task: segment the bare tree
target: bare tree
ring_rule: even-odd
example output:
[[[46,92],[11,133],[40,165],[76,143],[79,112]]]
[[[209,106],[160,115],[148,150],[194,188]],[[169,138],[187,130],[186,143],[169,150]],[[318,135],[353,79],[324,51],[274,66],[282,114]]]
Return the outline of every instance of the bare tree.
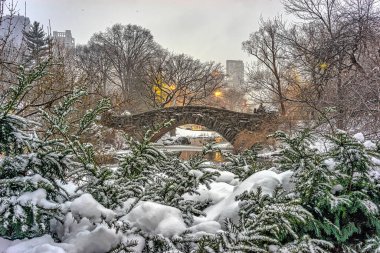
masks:
[[[284,39],[291,49],[290,55],[303,79],[304,86],[313,87],[314,94],[306,100],[317,107],[336,107],[336,127],[343,129],[347,127],[348,117],[347,113],[350,99],[349,87],[353,85],[352,81],[355,76],[364,74],[365,70],[361,64],[367,43],[376,32],[375,30],[378,25],[379,17],[374,0],[289,0],[285,2],[286,10],[306,22],[292,27],[284,37]]]
[[[277,103],[279,104],[282,116],[286,114],[286,106],[285,104],[286,100],[284,91],[285,91],[287,83],[284,74],[286,70],[285,54],[280,34],[283,24],[279,18],[265,21],[261,19],[260,23],[260,27],[258,31],[251,34],[249,40],[243,42],[243,49],[250,55],[254,56],[255,58],[253,65],[248,74],[248,83],[252,89],[265,90],[267,95]]]
[[[189,56],[182,54],[176,55],[166,51],[162,51],[156,58],[143,68],[141,79],[144,89],[142,94],[145,98],[147,103],[152,107],[182,106],[201,103],[215,91],[223,85],[224,75],[221,65],[213,62],[207,62],[203,63]]]
[[[110,61],[107,55],[105,55],[105,52],[100,49],[99,46],[90,42],[88,45],[81,45],[76,47],[76,55],[75,59],[77,68],[81,71],[81,77],[84,82],[91,92],[104,96],[108,95],[113,90],[108,86],[110,78],[109,74],[112,70],[112,66]]]
[[[90,43],[94,49],[101,51],[102,54],[111,65],[111,69],[107,69],[108,73],[107,78],[109,82],[115,86],[119,87],[125,101],[136,99],[132,96],[138,88],[137,85],[137,78],[141,69],[154,57],[156,52],[159,47],[154,41],[150,31],[139,26],[133,25],[127,25],[115,24],[104,32],[97,33],[91,38]]]

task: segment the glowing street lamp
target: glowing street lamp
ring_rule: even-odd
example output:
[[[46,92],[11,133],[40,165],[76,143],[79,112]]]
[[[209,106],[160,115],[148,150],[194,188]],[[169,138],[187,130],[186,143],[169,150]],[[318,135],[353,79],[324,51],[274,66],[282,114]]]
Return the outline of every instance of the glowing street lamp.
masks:
[[[214,94],[215,97],[222,97],[223,93],[220,91],[215,91]]]
[[[215,101],[218,105],[218,106],[222,107],[223,101],[223,95],[222,91],[218,90],[214,92]]]

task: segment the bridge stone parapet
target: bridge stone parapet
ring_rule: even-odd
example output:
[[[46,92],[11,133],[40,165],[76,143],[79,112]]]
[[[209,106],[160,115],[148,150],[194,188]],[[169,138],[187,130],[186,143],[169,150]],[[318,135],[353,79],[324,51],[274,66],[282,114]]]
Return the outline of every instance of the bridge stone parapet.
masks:
[[[154,110],[138,114],[125,116],[119,116],[106,113],[102,116],[102,124],[109,127],[123,130],[130,135],[138,139],[142,138],[147,128],[154,128],[157,124],[161,124],[169,121],[174,120],[173,124],[163,129],[153,137],[152,141],[156,141],[166,133],[179,126],[187,124],[194,124],[201,125],[220,134],[234,146],[235,150],[239,150],[250,147],[256,143],[265,142],[267,134],[273,132],[277,129],[278,123],[277,115],[273,113],[262,112],[258,112],[251,114],[237,112],[219,108],[200,106],[185,106],[183,107],[172,107]]]

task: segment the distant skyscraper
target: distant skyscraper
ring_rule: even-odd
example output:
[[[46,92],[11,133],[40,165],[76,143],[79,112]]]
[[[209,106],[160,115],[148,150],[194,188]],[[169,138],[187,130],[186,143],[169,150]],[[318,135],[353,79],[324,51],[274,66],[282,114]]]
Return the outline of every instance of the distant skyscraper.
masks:
[[[67,49],[71,49],[75,48],[75,39],[72,37],[71,30],[66,30],[65,32],[61,32],[53,31],[53,38],[54,42],[58,44],[59,47],[63,47]]]
[[[241,84],[244,80],[244,65],[243,61],[239,60],[228,60],[226,61],[227,83],[231,86],[237,86]]]
[[[24,32],[29,30],[30,26],[30,21],[28,17],[21,16],[17,15],[13,16],[8,15],[1,17],[0,32],[0,39],[7,43],[9,45],[13,45],[13,46],[18,48],[22,45],[23,39],[23,34]]]

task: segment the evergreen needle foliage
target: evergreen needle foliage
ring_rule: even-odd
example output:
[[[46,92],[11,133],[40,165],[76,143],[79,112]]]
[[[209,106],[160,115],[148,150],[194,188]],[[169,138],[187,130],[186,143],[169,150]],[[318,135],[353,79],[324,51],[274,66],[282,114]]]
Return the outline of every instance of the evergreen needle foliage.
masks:
[[[86,179],[99,178],[99,174],[94,165],[92,148],[79,142],[79,137],[94,120],[96,114],[100,113],[108,107],[108,102],[102,100],[97,107],[85,114],[77,127],[69,121],[73,107],[86,93],[83,91],[75,90],[54,107],[51,113],[41,111],[41,123],[37,123],[14,114],[19,104],[37,80],[45,75],[45,70],[48,63],[44,62],[28,72],[24,68],[20,68],[19,84],[10,87],[7,98],[0,105],[0,161],[0,236],[12,239],[20,239],[38,236],[50,232],[50,225],[54,222],[63,222],[63,216],[61,203],[70,198],[69,194],[60,186],[70,180],[76,181],[81,186]],[[39,129],[45,129],[39,134],[35,133]]]
[[[314,220],[305,227],[307,233],[311,233],[318,238],[331,241],[336,249],[342,252],[349,252],[357,248],[360,243],[380,233],[379,204],[379,192],[375,181],[370,175],[375,166],[372,162],[372,157],[378,157],[377,151],[368,149],[361,143],[344,132],[339,132],[324,137],[328,142],[329,149],[323,152],[312,148],[315,139],[309,130],[305,130],[292,137],[280,132],[274,135],[286,144],[281,157],[281,168],[294,170],[295,194],[301,198],[302,204],[313,214]]]
[[[225,170],[230,171],[235,174],[238,179],[243,181],[244,180],[254,173],[264,169],[265,167],[261,165],[258,161],[257,152],[254,150],[245,150],[238,154],[224,153],[223,156],[225,157],[226,163],[222,164],[222,169]]]

